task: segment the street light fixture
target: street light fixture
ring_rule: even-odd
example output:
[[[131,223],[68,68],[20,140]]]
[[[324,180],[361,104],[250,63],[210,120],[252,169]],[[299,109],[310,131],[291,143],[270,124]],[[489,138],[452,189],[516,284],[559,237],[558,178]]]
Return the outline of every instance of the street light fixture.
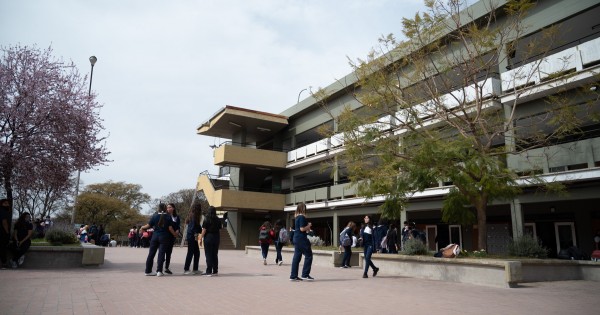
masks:
[[[76,185],[75,198],[71,220],[71,224],[74,224],[74,220],[75,216],[76,208],[78,197],[79,192],[80,176],[80,171],[78,168],[77,175],[77,180]],[[89,59],[91,65],[90,82],[89,86],[88,97],[91,97],[91,89],[92,85],[93,73],[94,66],[98,59],[94,56],[90,56]]]

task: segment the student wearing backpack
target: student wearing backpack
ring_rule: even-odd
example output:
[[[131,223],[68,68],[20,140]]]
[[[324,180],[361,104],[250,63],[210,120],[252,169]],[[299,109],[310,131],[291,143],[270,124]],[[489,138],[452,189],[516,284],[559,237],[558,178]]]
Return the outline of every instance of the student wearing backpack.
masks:
[[[352,254],[351,248],[353,243],[353,239],[352,239],[356,225],[353,221],[349,221],[347,225],[344,229],[340,234],[340,245],[344,250],[344,255],[342,261],[342,266],[339,268],[350,268],[350,262]]]
[[[259,229],[259,238],[258,238],[262,253],[263,263],[265,265],[267,265],[267,261],[266,261],[268,253],[269,247],[275,238],[275,234],[273,230],[269,221],[265,221]]]
[[[306,220],[306,205],[300,201],[295,212],[295,229],[293,237],[293,242],[295,246],[294,254],[291,268],[290,281],[301,281],[303,280],[312,281],[315,279],[310,276],[311,267],[313,258],[312,255],[311,243],[308,239],[307,234],[311,231],[312,223]],[[303,254],[305,259],[302,271],[302,276],[298,278],[299,264]]]
[[[287,244],[289,240],[289,235],[287,230],[285,226],[285,222],[280,219],[275,222],[275,234],[277,238],[275,242],[276,254],[276,256],[275,263],[281,266],[283,262],[282,261],[282,256],[281,251],[283,246]]]

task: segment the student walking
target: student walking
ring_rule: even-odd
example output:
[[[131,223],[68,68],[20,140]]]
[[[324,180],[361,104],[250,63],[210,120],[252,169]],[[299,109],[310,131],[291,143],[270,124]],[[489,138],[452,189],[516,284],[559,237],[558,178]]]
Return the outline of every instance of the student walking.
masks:
[[[364,229],[361,230],[361,237],[364,248],[365,269],[364,270],[363,278],[368,278],[368,272],[370,266],[373,270],[373,277],[376,276],[379,270],[372,262],[371,257],[375,249],[374,236],[373,237],[374,231],[372,220],[372,218],[368,215],[364,217],[364,222],[365,224]]]
[[[341,268],[350,268],[350,262],[352,254],[351,248],[353,243],[352,239],[356,225],[353,221],[349,221],[347,225],[344,229],[340,234],[340,245],[344,250],[344,255],[342,260],[342,264]]]
[[[207,267],[205,276],[218,276],[218,251],[220,240],[220,236],[219,231],[222,227],[221,221],[216,214],[216,208],[209,206],[208,213],[202,224],[202,231],[198,241],[200,246],[204,245],[205,256]]]
[[[275,223],[274,229],[276,241],[275,242],[276,256],[275,263],[281,266],[283,262],[282,259],[282,248],[288,243],[289,239],[289,235],[283,220],[279,219]]]
[[[176,236],[175,231],[172,226],[172,221],[167,213],[165,204],[160,203],[159,205],[158,212],[153,215],[148,223],[139,229],[144,232],[149,229],[153,228],[148,256],[146,261],[145,274],[147,276],[163,276],[163,266],[165,258],[165,254],[171,240],[171,236]],[[158,250],[157,268],[157,272],[152,274],[153,263]]]
[[[11,201],[8,199],[1,199],[0,202],[0,269],[6,269],[8,262],[7,253],[8,255],[8,249],[10,238],[10,229],[12,221],[12,212]]]
[[[177,213],[175,206],[173,203],[167,204],[167,212],[171,218],[173,230],[175,231],[175,236],[170,235],[170,242],[166,250],[165,257],[165,267],[164,272],[167,274],[172,274],[169,268],[171,259],[172,252],[178,235],[180,234],[180,229],[181,223],[180,218]]]
[[[259,228],[259,236],[258,238],[263,260],[263,264],[267,266],[267,257],[269,248],[272,243],[275,236],[274,232],[269,221],[265,221]]]
[[[193,274],[197,274],[199,269],[199,265],[200,253],[198,242],[199,239],[198,236],[201,232],[201,227],[200,223],[201,215],[201,205],[199,202],[195,202],[186,220],[187,230],[186,234],[187,248],[187,253],[184,266],[184,275]],[[193,268],[190,273],[190,265],[192,262],[193,259]]]
[[[295,229],[293,237],[293,242],[295,246],[291,267],[290,281],[299,281],[304,280],[311,281],[315,279],[310,276],[311,267],[313,258],[312,255],[311,243],[308,239],[307,235],[311,230],[312,223],[307,221],[306,216],[306,206],[303,202],[299,203],[295,212]],[[298,278],[299,264],[303,254],[305,261],[304,262],[302,272],[302,276]]]

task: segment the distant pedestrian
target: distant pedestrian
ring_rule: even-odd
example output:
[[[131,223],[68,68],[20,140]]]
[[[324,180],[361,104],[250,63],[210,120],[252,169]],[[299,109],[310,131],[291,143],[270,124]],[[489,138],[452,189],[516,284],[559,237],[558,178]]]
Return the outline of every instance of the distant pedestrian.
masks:
[[[398,237],[397,228],[395,223],[391,223],[387,233],[386,235],[387,247],[388,253],[393,254],[397,254],[400,247],[398,243]]]
[[[172,221],[166,211],[166,204],[160,203],[158,207],[158,212],[153,215],[147,224],[139,228],[144,232],[149,229],[153,228],[153,232],[151,238],[149,251],[146,262],[145,273],[146,276],[163,276],[163,265],[164,263],[166,250],[171,240],[171,236],[175,236],[175,232],[172,226]],[[154,258],[158,252],[157,265],[156,273],[152,273]]]
[[[265,221],[259,228],[259,232],[258,241],[260,246],[264,265],[267,265],[267,257],[269,248],[273,241],[274,237],[274,232],[269,221]]]
[[[204,245],[205,256],[207,267],[205,276],[218,276],[218,250],[220,242],[220,230],[222,227],[221,221],[216,214],[216,208],[209,206],[208,213],[202,224],[202,231],[198,241],[200,246]]]
[[[306,205],[300,201],[295,212],[295,228],[293,242],[295,246],[291,267],[290,281],[297,281],[306,280],[311,281],[315,279],[310,274],[313,259],[311,245],[307,235],[311,230],[312,223],[307,221],[306,216]],[[298,278],[299,264],[304,255],[304,262],[302,272],[302,276]]]
[[[129,244],[129,246],[133,248],[134,247],[136,246],[138,231],[137,233],[137,228],[134,224],[130,230],[128,234]]]
[[[184,266],[184,274],[187,275],[191,273],[196,275],[199,271],[199,266],[200,252],[198,242],[199,235],[202,229],[200,224],[201,216],[201,205],[199,202],[195,202],[185,222],[187,226],[186,231],[187,253]],[[193,259],[193,268],[190,273],[190,265],[192,262]]]
[[[180,233],[180,229],[181,223],[180,218],[177,213],[175,205],[172,202],[167,205],[167,212],[170,216],[172,223],[173,230],[175,231],[175,235],[170,237],[170,242],[166,250],[165,265],[164,272],[167,274],[172,274],[169,268],[170,266],[171,256],[177,237]]]
[[[344,250],[344,255],[342,260],[342,264],[341,268],[350,268],[350,262],[352,254],[352,250],[351,249],[353,241],[352,237],[353,237],[356,225],[353,221],[349,221],[347,225],[344,229],[340,234],[340,245]]]
[[[364,268],[363,278],[368,278],[368,271],[370,266],[373,270],[373,277],[375,277],[379,270],[372,262],[371,257],[375,249],[374,236],[374,229],[371,217],[368,215],[364,217],[364,221],[365,225],[364,228],[361,232],[361,237],[364,248],[364,261],[365,270]]]
[[[279,219],[275,223],[274,231],[275,233],[275,242],[276,256],[275,263],[281,266],[283,262],[282,259],[282,248],[286,245],[289,240],[289,234],[286,228],[284,220]]]

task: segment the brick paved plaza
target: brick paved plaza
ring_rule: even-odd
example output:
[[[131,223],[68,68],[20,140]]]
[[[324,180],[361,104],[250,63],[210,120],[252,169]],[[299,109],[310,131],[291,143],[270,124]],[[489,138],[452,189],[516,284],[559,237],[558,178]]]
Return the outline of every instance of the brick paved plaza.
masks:
[[[597,314],[600,301],[600,282],[571,281],[524,284],[517,288],[497,288],[381,275],[374,278],[362,279],[359,268],[343,269],[314,266],[311,275],[317,279],[313,282],[288,282],[290,268],[288,260],[281,266],[273,265],[274,251],[269,252],[269,265],[264,266],[261,260],[246,257],[244,251],[220,251],[219,277],[182,276],[186,248],[174,248],[171,269],[175,275],[162,277],[145,277],[143,271],[148,249],[118,247],[106,249],[105,264],[99,268],[63,270],[0,270],[0,314],[266,314],[292,314],[296,313],[315,314],[492,314]],[[203,252],[200,267],[205,267]]]

